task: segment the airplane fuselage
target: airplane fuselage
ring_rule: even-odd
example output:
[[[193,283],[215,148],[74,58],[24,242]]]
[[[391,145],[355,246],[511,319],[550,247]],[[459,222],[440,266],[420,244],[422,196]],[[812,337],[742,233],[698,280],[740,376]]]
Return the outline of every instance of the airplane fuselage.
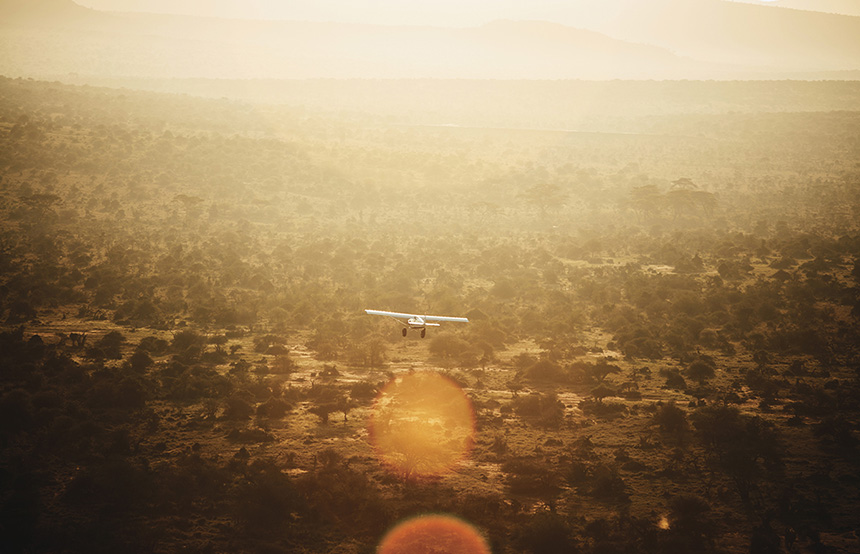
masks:
[[[408,319],[407,323],[411,329],[422,329],[426,327],[438,327],[442,326],[438,323],[427,322],[424,318],[416,316]]]

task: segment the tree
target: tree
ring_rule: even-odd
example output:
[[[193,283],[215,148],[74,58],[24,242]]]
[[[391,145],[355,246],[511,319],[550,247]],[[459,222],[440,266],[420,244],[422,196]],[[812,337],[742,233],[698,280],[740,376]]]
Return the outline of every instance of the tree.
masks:
[[[716,465],[734,481],[741,499],[745,502],[749,502],[751,492],[757,489],[759,480],[767,475],[776,474],[782,467],[783,446],[781,437],[774,425],[757,416],[743,416],[737,408],[726,406],[706,406],[695,411],[691,417],[698,436],[708,449],[709,455]]]
[[[343,421],[346,422],[348,418],[348,414],[353,408],[357,407],[357,404],[347,397],[341,397],[335,404],[336,411],[343,413]]]
[[[430,353],[444,359],[458,359],[462,360],[472,354],[476,357],[479,354],[473,346],[463,339],[451,333],[440,333],[431,340],[429,347]]]
[[[347,351],[347,360],[349,364],[357,367],[376,368],[383,367],[387,356],[388,346],[384,339],[378,333],[367,337],[350,345]]]
[[[602,402],[603,399],[609,396],[613,396],[617,394],[616,390],[605,385],[605,384],[601,384],[590,392],[592,396],[598,402]]]
[[[646,185],[633,188],[630,192],[630,204],[632,208],[637,214],[640,220],[644,217],[653,217],[660,211],[662,202],[662,194],[656,185]]]
[[[671,207],[675,219],[682,214],[688,214],[693,215],[700,213],[706,217],[711,218],[717,205],[717,200],[714,194],[706,191],[687,188],[674,188],[673,184],[673,189],[666,193],[665,197],[667,204]]]
[[[565,204],[568,195],[562,189],[559,185],[552,183],[541,183],[532,186],[524,191],[521,195],[527,203],[531,204],[539,209],[541,215],[545,215],[550,208],[557,208]]]
[[[234,503],[234,510],[237,520],[245,527],[256,532],[275,532],[289,521],[291,515],[301,510],[303,502],[288,476],[273,464],[255,461],[249,467],[244,479],[239,480],[231,497]]]
[[[534,554],[567,554],[575,550],[571,535],[571,531],[561,516],[552,512],[538,512],[529,518],[528,523],[519,532],[519,545],[527,552]]]
[[[669,524],[668,551],[675,552],[706,552],[712,549],[717,529],[715,525],[707,516],[711,509],[707,502],[700,497],[689,495],[674,496],[669,504]]]
[[[590,366],[586,367],[585,373],[588,378],[596,380],[599,383],[603,383],[607,376],[611,374],[621,373],[621,368],[616,365],[608,363],[605,359],[601,359],[596,363]]]

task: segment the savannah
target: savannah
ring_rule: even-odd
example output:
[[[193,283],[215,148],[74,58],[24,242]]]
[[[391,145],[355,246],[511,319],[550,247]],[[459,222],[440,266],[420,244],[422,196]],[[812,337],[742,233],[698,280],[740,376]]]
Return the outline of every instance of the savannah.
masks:
[[[669,16],[642,21],[622,44],[622,24],[585,32],[569,20],[417,23],[391,19],[326,21],[316,12],[247,14],[163,10],[148,14],[132,1],[0,0],[0,552],[417,553],[847,553],[860,551],[860,223],[860,16],[831,0],[832,13],[812,12],[802,0],[766,3],[696,0],[728,26],[770,17],[796,34],[784,60],[753,39],[715,50],[709,39],[659,33]],[[465,317],[419,333],[365,309]],[[809,21],[831,25],[812,46]]]

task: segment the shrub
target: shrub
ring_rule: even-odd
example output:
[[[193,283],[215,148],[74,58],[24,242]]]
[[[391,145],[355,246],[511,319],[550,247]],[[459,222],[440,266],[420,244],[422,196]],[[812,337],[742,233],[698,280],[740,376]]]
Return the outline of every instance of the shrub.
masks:
[[[591,468],[587,463],[580,461],[573,461],[566,475],[566,478],[569,484],[575,487],[585,484],[589,478]]]
[[[592,469],[591,477],[586,488],[586,494],[603,501],[625,501],[629,499],[626,489],[626,485],[621,477],[615,469],[607,465],[601,464]]]
[[[516,369],[524,370],[529,367],[533,365],[537,362],[537,359],[533,356],[527,353],[521,353],[512,357],[511,361]]]
[[[670,531],[666,546],[673,552],[699,552],[711,550],[717,530],[715,524],[706,516],[711,509],[706,501],[696,496],[688,495],[675,496],[670,502],[668,518],[670,525]]]
[[[254,412],[253,395],[247,391],[236,391],[230,397],[225,400],[225,404],[224,417],[233,420],[241,420],[248,419]]]
[[[144,350],[138,349],[132,355],[129,359],[129,367],[136,372],[143,373],[153,364],[153,360],[149,354]]]
[[[676,406],[673,400],[669,402],[658,406],[653,418],[654,423],[658,425],[662,431],[674,434],[680,433],[688,428],[686,412],[682,409]]]
[[[666,373],[666,387],[671,389],[678,390],[684,390],[688,387],[686,381],[680,374],[677,370],[671,370]]]
[[[544,359],[532,364],[526,371],[526,376],[530,379],[537,381],[548,382],[558,382],[566,380],[566,376],[562,368],[557,364],[549,360]]]
[[[226,363],[228,359],[227,353],[223,350],[219,348],[214,349],[216,350],[201,352],[200,357],[200,362],[213,365],[218,365]]]
[[[527,396],[520,396],[513,399],[512,403],[514,411],[521,416],[534,418],[539,425],[552,428],[557,427],[560,425],[564,415],[564,405],[560,402],[555,394],[533,393]]]
[[[161,339],[154,336],[149,336],[142,338],[137,347],[139,351],[143,351],[156,356],[164,354],[167,350],[169,345],[164,339]]]
[[[205,337],[191,330],[186,329],[175,334],[170,346],[171,350],[176,353],[181,353],[192,347],[202,349],[206,342]]]
[[[293,518],[292,515],[299,511],[303,504],[301,497],[288,476],[284,474],[272,464],[264,462],[254,462],[249,467],[246,477],[238,483],[232,496],[234,500],[233,510],[237,520],[249,531],[269,533],[283,532]]]
[[[263,443],[272,442],[275,440],[274,435],[260,428],[252,428],[250,429],[233,429],[227,433],[227,439],[232,442],[241,443]]]
[[[597,387],[591,390],[591,396],[598,402],[602,402],[604,398],[617,395],[617,391],[613,388],[609,387],[604,384],[602,384]]]
[[[257,417],[276,419],[283,418],[292,407],[288,402],[280,398],[272,397],[258,406],[256,413]]]
[[[378,393],[377,387],[372,383],[365,381],[360,381],[353,385],[350,390],[350,397],[361,402],[368,402],[374,399]]]
[[[686,372],[687,376],[692,379],[701,383],[714,377],[715,373],[715,369],[713,365],[702,359],[698,359],[694,361],[687,367]]]
[[[501,469],[508,474],[508,483],[511,493],[515,494],[536,495],[540,496],[555,495],[560,490],[555,476],[546,465],[535,460],[526,458],[515,458],[503,463]]]
[[[8,436],[14,435],[21,431],[29,429],[33,422],[33,407],[30,394],[21,389],[14,389],[4,394],[0,399],[0,434]]]
[[[307,507],[308,515],[321,524],[336,525],[340,533],[345,530],[354,536],[362,536],[379,537],[390,522],[390,514],[387,506],[374,482],[362,472],[351,470],[340,462],[341,456],[330,449],[328,454],[321,453],[323,470],[305,474],[296,484]]]
[[[462,358],[465,354],[470,352],[474,349],[472,345],[463,339],[455,335],[447,333],[441,333],[434,336],[430,342],[429,349],[430,353],[438,357],[445,359]]]
[[[539,512],[532,516],[519,532],[518,543],[521,549],[532,554],[569,554],[575,551],[571,530],[564,520],[559,514],[551,512]]]
[[[774,474],[781,470],[783,449],[781,437],[774,425],[758,417],[742,415],[737,408],[725,406],[707,406],[696,410],[691,417],[698,436],[706,446],[711,457],[715,459],[717,464],[735,483],[742,500],[748,501],[751,493],[765,474]]]
[[[627,407],[622,403],[603,402],[595,399],[587,399],[579,402],[579,407],[582,411],[585,414],[597,417],[610,418],[618,417],[627,412]]]
[[[94,374],[92,387],[89,393],[90,406],[96,409],[113,409],[125,411],[135,411],[144,408],[150,393],[148,383],[140,377],[120,374],[109,370],[100,370]]]
[[[152,475],[148,469],[125,458],[111,458],[103,463],[89,467],[74,477],[67,487],[63,498],[67,503],[78,506],[99,506],[104,508],[105,513],[120,512],[128,512],[145,505],[154,490]]]
[[[331,413],[338,411],[337,406],[333,403],[322,403],[312,407],[308,409],[308,412],[317,416],[320,418],[320,423],[323,425],[327,425],[329,422],[329,418]]]

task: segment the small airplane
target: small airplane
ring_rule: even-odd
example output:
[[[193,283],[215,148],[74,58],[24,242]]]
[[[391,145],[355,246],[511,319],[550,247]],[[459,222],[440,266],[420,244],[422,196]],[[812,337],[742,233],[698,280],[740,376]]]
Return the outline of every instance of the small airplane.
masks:
[[[373,310],[365,309],[366,314],[387,316],[395,319],[403,325],[402,334],[405,338],[409,329],[420,330],[420,336],[424,339],[426,332],[426,327],[439,327],[441,322],[460,322],[469,323],[468,318],[462,317],[423,315]]]

